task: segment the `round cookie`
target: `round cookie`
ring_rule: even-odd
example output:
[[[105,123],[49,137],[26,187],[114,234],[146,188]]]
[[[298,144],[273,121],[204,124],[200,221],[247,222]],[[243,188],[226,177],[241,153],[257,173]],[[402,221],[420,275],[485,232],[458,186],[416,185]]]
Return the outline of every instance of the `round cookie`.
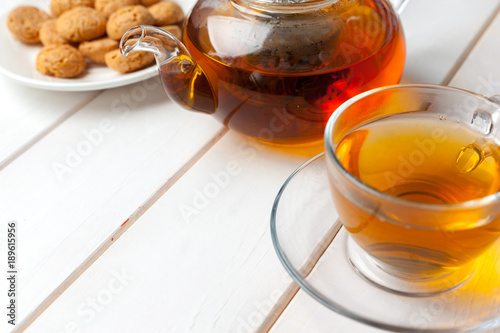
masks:
[[[154,19],[148,10],[144,6],[140,5],[136,5],[134,6],[127,6],[120,9],[115,12],[110,16],[106,27],[106,31],[109,37],[116,40],[120,40],[124,33],[130,28],[136,25],[154,25]]]
[[[102,13],[108,19],[110,15],[117,10],[123,7],[132,5],[136,5],[140,4],[140,0],[95,0],[95,9]]]
[[[130,53],[127,57],[123,57],[118,49],[106,53],[105,58],[106,65],[116,71],[123,73],[127,73],[135,71],[143,68],[151,64],[154,60],[154,56],[152,53],[143,51],[138,51]]]
[[[11,11],[8,16],[7,21],[8,28],[15,37],[24,42],[29,43],[37,43],[40,41],[39,36],[39,32],[41,27],[44,22],[50,19],[50,15],[43,11],[33,6],[20,6]]]
[[[60,78],[67,78],[74,77],[81,73],[86,67],[86,62],[82,54],[75,48],[67,44],[55,44],[44,47],[37,57],[36,62],[36,67],[39,72],[45,75],[54,76]]]
[[[161,0],[141,0],[141,4],[144,6],[148,7],[159,2]]]
[[[57,17],[59,16],[64,12],[78,6],[94,7],[94,0],[51,0],[50,6],[50,10],[52,14],[52,15]]]
[[[93,8],[79,6],[81,7],[76,7],[65,12],[58,18],[56,23],[57,31],[63,38],[73,42],[78,42],[90,40],[100,37],[105,34],[106,28],[106,20],[103,15]]]
[[[165,26],[162,26],[158,27],[170,33],[180,40],[182,37],[182,31],[180,27],[176,25],[169,25]]]
[[[105,37],[97,40],[82,42],[79,46],[79,51],[88,59],[95,63],[105,64],[105,54],[108,52],[119,48],[119,42],[110,38]]]
[[[160,26],[176,24],[180,22],[184,19],[184,14],[182,9],[177,3],[170,1],[162,1],[149,7],[148,9],[154,18],[156,26]]]
[[[40,30],[39,36],[41,43],[45,46],[47,46],[53,44],[67,44],[68,42],[66,39],[59,35],[57,31],[56,24],[57,19],[50,19],[52,20],[45,21],[41,27]]]

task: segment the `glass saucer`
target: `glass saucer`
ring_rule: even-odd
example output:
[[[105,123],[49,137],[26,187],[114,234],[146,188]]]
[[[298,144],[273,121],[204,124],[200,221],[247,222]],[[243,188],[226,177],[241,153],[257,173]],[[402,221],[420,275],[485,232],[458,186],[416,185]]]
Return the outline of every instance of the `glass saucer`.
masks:
[[[324,154],[320,154],[299,167],[287,180],[279,191],[274,203],[271,218],[271,233],[273,242],[279,258],[285,268],[297,284],[312,297],[328,308],[340,314],[370,326],[397,332],[473,332],[492,329],[500,326],[500,242],[495,243],[477,262],[477,270],[470,280],[461,287],[440,294],[421,297],[411,297],[389,292],[368,281],[354,270],[348,259],[346,247],[349,241],[348,235],[341,224],[331,198],[326,171],[326,161]]]

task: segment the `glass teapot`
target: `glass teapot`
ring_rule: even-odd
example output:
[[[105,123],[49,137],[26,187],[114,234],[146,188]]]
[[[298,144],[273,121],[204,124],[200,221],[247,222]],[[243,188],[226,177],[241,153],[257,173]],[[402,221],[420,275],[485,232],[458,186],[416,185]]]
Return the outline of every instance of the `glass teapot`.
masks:
[[[148,51],[154,53],[165,91],[170,98],[184,108],[211,114],[229,128],[261,141],[277,144],[298,144],[321,140],[327,120],[337,107],[351,97],[369,89],[399,82],[403,70],[405,57],[405,43],[400,21],[391,4],[384,0],[199,0],[184,22],[183,43],[167,31],[151,26],[135,26],[125,33],[120,44],[121,53],[125,56],[134,51]]]

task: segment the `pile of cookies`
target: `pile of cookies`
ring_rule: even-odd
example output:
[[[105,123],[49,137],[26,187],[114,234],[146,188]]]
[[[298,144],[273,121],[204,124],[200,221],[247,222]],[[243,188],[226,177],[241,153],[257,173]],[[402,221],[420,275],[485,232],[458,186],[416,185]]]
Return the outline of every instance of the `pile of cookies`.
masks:
[[[82,73],[89,64],[105,64],[109,67],[119,72],[126,73],[144,68],[154,62],[154,56],[147,52],[133,52],[126,58],[121,55],[118,49],[121,36],[131,27],[137,25],[153,25],[158,26],[181,38],[181,24],[184,19],[183,9],[176,3],[171,1],[151,0],[51,0],[50,7],[51,15],[38,8],[31,6],[20,6],[11,11],[7,20],[8,29],[20,40],[26,43],[41,43],[43,47],[36,60],[36,69],[43,74],[63,78],[75,77]]]

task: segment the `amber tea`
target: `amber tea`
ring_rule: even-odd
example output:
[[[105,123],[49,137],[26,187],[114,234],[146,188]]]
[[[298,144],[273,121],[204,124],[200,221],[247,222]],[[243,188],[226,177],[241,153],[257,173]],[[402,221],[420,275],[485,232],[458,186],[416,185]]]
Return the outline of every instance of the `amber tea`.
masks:
[[[413,113],[404,115],[391,116],[371,122],[353,130],[340,141],[335,152],[342,166],[349,172],[371,188],[406,201],[429,204],[425,213],[419,206],[392,204],[369,204],[365,207],[332,186],[333,193],[341,220],[357,244],[383,265],[385,270],[393,274],[417,279],[432,279],[456,270],[480,255],[500,236],[500,218],[494,214],[488,220],[480,217],[485,214],[475,209],[457,208],[456,204],[483,198],[500,191],[500,147],[492,140],[487,139],[467,126],[454,121],[441,119],[435,115]],[[434,204],[449,204],[449,209],[432,209]]]
[[[404,66],[405,48],[403,35],[397,18],[386,2],[375,0],[359,0],[355,1],[338,1],[320,11],[298,17],[296,23],[290,15],[287,23],[278,16],[268,15],[256,15],[254,20],[248,20],[248,15],[239,11],[228,1],[215,1],[213,8],[217,8],[208,22],[188,23],[184,30],[184,41],[192,56],[204,71],[194,71],[189,64],[183,68],[161,67],[160,72],[165,88],[170,96],[182,100],[187,107],[210,113],[230,128],[263,141],[291,144],[312,141],[321,139],[327,121],[331,114],[341,103],[365,90],[398,82]],[[224,26],[230,26],[231,30],[220,28]],[[194,12],[205,9],[195,7]]]

